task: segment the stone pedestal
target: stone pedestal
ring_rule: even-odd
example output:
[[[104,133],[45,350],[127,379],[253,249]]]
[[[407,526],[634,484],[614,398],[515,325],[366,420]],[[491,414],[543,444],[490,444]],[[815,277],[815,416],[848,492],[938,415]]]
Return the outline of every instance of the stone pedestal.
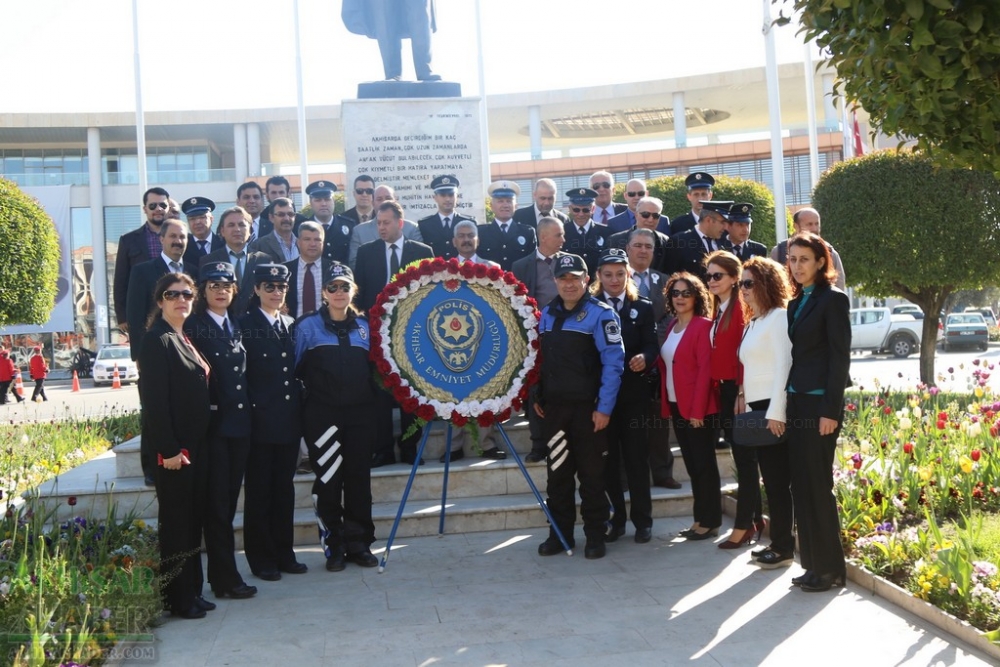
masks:
[[[379,99],[345,100],[342,106],[348,204],[353,206],[353,179],[361,174],[369,174],[377,183],[392,186],[408,220],[417,220],[437,211],[430,187],[431,180],[438,175],[453,175],[462,182],[456,210],[485,222],[485,183],[488,156],[482,152],[479,98],[419,98],[415,99]]]
[[[428,98],[461,97],[461,84],[456,82],[438,81],[434,82],[414,81],[385,81],[364,82],[358,85],[358,99],[386,99],[409,98]]]

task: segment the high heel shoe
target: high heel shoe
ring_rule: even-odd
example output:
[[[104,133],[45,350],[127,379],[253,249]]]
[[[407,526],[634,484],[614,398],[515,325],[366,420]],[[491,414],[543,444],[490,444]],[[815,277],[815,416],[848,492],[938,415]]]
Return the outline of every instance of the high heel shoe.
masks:
[[[745,529],[739,540],[733,541],[730,537],[730,539],[718,544],[718,548],[728,550],[737,549],[742,547],[751,545],[753,543],[754,529]]]
[[[704,532],[692,531],[685,537],[689,540],[694,541],[706,540],[718,536],[718,527],[715,528],[708,529]]]
[[[759,542],[761,540],[763,533],[767,527],[767,520],[763,517],[753,523],[756,530],[756,536],[755,541]]]
[[[808,592],[824,592],[830,590],[832,586],[843,587],[845,584],[845,576],[842,572],[837,574],[831,573],[825,574],[817,574],[809,581],[804,582],[800,584],[801,590]]]

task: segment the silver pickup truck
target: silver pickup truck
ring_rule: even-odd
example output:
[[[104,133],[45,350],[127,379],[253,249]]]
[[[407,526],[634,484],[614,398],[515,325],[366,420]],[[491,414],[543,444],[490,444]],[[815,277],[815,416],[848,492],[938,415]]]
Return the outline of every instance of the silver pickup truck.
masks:
[[[919,353],[923,322],[907,314],[893,315],[889,308],[860,308],[850,310],[852,336],[851,351],[870,351],[878,353],[891,353],[897,358],[905,358],[914,353]]]

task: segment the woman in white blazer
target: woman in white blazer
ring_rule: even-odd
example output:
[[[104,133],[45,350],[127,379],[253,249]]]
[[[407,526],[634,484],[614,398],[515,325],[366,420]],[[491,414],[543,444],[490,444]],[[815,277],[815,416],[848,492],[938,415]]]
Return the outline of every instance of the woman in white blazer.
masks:
[[[789,338],[786,309],[792,291],[785,268],[768,258],[754,257],[744,263],[740,284],[741,293],[749,311],[739,355],[743,367],[742,384],[739,389],[737,412],[765,409],[768,429],[778,437],[785,432],[786,412],[786,384],[791,363],[791,342]],[[776,445],[757,447],[758,462],[766,493],[770,519],[770,544],[767,548],[753,552],[756,564],[765,569],[789,566],[794,562],[794,538],[792,534],[793,507],[790,486],[791,477],[787,444],[783,442]]]

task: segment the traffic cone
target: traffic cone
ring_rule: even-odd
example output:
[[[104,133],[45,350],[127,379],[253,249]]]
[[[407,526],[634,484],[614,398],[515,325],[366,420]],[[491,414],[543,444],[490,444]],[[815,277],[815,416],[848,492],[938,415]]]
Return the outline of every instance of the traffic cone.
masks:
[[[80,392],[81,389],[80,384],[76,370],[73,370],[73,376],[72,387],[71,392]]]
[[[15,392],[20,400],[24,400],[25,395],[23,384],[21,372],[18,370],[16,374],[15,385]]]
[[[112,389],[121,389],[121,385],[119,373],[118,369],[117,364],[114,365],[113,374]]]

